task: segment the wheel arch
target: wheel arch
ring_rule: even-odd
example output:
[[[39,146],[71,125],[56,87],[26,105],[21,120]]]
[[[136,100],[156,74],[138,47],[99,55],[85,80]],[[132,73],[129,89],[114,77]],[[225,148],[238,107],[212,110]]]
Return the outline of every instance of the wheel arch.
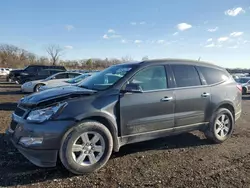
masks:
[[[111,134],[113,139],[113,151],[119,151],[119,147],[118,134],[116,126],[106,117],[102,116],[92,116],[82,119],[82,121],[91,120],[96,121],[100,123],[101,123],[107,127]]]
[[[221,103],[216,107],[215,111],[216,111],[221,108],[225,108],[229,110],[232,114],[235,121],[235,109],[233,103],[229,101],[225,101]]]
[[[35,91],[35,90],[38,85],[42,85],[45,86],[47,84],[40,82],[36,83],[35,82],[33,89],[34,93]]]

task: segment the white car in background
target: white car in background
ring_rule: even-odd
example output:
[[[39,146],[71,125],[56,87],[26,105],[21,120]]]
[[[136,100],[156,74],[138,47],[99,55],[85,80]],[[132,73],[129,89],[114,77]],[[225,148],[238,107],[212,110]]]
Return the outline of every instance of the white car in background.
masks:
[[[59,87],[70,85],[73,85],[78,83],[84,80],[94,74],[96,74],[96,72],[90,72],[88,73],[84,73],[76,77],[69,80],[59,80],[56,82],[51,82],[43,86],[39,87],[38,91],[43,91],[45,90],[54,88]]]
[[[237,79],[234,80],[242,86],[242,94],[246,94],[250,93],[250,77],[241,77]]]
[[[12,69],[10,68],[0,68],[0,76],[5,76],[9,74]]]
[[[63,83],[68,80],[76,77],[82,75],[82,73],[73,72],[69,72],[65,71],[67,72],[60,72],[50,76],[43,80],[36,80],[24,83],[21,87],[22,92],[27,93],[38,92],[40,87],[43,86],[49,85],[57,83]]]

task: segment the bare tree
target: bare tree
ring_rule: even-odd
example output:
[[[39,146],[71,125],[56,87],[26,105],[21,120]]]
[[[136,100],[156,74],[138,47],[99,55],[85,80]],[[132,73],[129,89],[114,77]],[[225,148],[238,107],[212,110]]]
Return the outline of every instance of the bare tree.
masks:
[[[56,64],[59,60],[60,56],[62,56],[62,51],[64,50],[57,45],[50,45],[46,50],[51,59],[52,64],[55,65],[56,65]]]

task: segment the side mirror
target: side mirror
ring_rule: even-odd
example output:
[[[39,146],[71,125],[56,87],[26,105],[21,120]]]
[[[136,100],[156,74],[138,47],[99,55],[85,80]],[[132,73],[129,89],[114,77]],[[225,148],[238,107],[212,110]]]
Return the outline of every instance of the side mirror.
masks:
[[[142,89],[140,85],[135,83],[130,83],[128,84],[127,84],[124,90],[124,92],[138,93],[142,93]]]

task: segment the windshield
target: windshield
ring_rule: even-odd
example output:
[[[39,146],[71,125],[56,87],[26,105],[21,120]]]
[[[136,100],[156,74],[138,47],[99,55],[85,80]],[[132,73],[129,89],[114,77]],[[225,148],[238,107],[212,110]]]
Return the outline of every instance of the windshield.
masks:
[[[235,80],[239,83],[247,83],[250,79],[250,78],[240,78]]]
[[[77,83],[81,81],[90,76],[92,75],[90,74],[83,74],[79,76],[78,76],[67,81],[65,82],[69,83],[74,84],[72,83]]]
[[[78,86],[83,87],[88,89],[97,90],[104,90],[113,85],[126,75],[127,73],[136,67],[136,65],[131,64],[127,64],[125,65],[115,65],[103,70],[104,71],[99,72],[80,83]]]

